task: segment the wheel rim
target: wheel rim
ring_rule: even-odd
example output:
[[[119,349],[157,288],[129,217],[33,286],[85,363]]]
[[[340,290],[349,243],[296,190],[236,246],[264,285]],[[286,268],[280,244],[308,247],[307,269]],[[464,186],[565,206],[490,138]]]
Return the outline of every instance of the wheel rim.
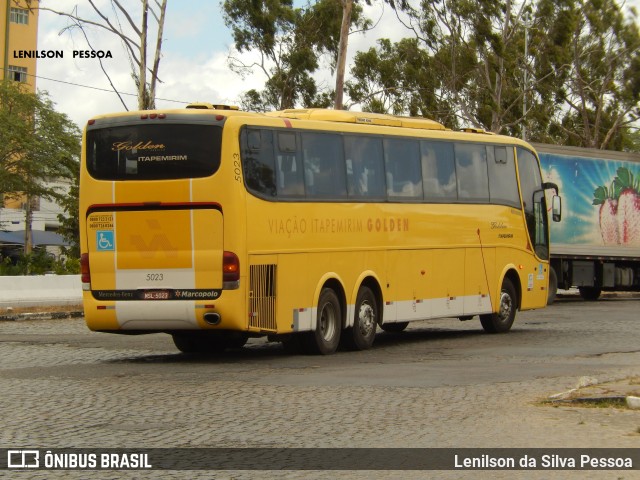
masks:
[[[367,301],[361,303],[360,308],[358,314],[358,327],[362,335],[366,337],[366,336],[370,335],[374,328],[375,324],[375,312],[373,308]]]
[[[334,308],[330,303],[326,303],[323,307],[320,314],[319,319],[319,329],[321,336],[324,340],[328,342],[332,340],[336,332],[336,318],[337,320],[336,312]]]
[[[499,317],[501,323],[507,322],[510,318],[513,308],[513,304],[512,299],[508,292],[501,292]]]

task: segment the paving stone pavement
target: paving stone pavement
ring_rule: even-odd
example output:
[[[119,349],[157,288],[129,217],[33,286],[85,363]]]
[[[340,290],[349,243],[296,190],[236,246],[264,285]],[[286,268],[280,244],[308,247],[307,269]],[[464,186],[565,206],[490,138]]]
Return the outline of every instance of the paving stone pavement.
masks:
[[[81,319],[1,323],[0,328],[0,445],[10,448],[111,448],[292,447],[430,448],[439,447],[549,447],[640,447],[640,412],[610,408],[603,409],[541,406],[539,400],[574,387],[579,378],[563,375],[518,381],[469,383],[465,385],[419,386],[376,384],[373,367],[369,384],[313,384],[317,375],[331,375],[331,369],[323,359],[302,358],[308,365],[301,369],[287,357],[276,356],[247,361],[236,358],[182,360],[166,339],[150,344],[123,337],[123,344],[116,346],[99,334],[87,332]],[[53,471],[11,472],[11,478],[124,478],[205,478],[228,479],[279,478],[380,478],[384,479],[461,478],[640,478],[639,472],[565,471],[559,472],[488,471],[314,472],[235,471],[231,472],[166,471],[122,472]],[[607,371],[610,378],[638,375],[638,370],[621,368]],[[256,341],[248,349],[271,348]]]

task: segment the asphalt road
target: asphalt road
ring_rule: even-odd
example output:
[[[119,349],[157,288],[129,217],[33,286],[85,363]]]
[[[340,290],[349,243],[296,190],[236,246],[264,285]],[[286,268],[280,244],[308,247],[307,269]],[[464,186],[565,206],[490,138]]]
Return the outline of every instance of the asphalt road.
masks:
[[[564,407],[556,408],[540,404],[550,395],[570,389],[582,382],[640,376],[639,301],[631,296],[588,303],[568,297],[543,310],[519,313],[511,333],[497,335],[484,334],[477,318],[466,322],[450,319],[414,323],[402,334],[379,333],[371,351],[341,352],[331,356],[287,355],[279,344],[254,339],[243,349],[211,357],[179,354],[168,335],[122,336],[89,332],[81,319],[0,322],[0,444],[6,448],[127,448],[272,447],[445,448],[506,447],[537,448],[639,447],[640,443],[640,413],[631,410]],[[418,472],[276,472],[271,471],[197,472],[69,472],[35,471],[21,473],[23,478],[371,478],[639,478],[636,472],[569,471],[555,472]]]

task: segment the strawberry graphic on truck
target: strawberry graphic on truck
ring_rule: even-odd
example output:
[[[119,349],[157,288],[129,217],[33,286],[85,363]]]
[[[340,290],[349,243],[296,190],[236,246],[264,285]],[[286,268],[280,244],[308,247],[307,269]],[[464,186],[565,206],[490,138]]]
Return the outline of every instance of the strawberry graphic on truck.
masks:
[[[640,176],[637,171],[635,176],[629,168],[621,167],[617,169],[617,174],[610,185],[598,186],[594,192],[593,205],[599,205],[599,225],[604,245],[640,245]]]

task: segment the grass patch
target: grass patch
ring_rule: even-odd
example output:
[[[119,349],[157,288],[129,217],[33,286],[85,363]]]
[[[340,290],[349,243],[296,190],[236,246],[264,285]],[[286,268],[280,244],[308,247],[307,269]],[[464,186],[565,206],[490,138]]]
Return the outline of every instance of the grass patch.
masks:
[[[567,407],[604,408],[610,408],[627,409],[626,397],[622,396],[613,396],[609,397],[581,397],[560,399],[546,400],[542,401],[542,405],[558,407],[562,406]]]

